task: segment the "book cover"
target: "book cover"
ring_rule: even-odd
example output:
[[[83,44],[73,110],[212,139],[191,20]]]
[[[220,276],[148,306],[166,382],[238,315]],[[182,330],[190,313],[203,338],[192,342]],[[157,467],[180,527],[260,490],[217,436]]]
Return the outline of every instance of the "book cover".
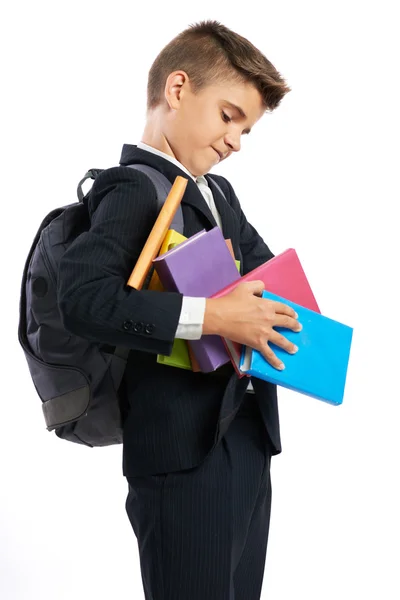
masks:
[[[187,296],[198,297],[209,297],[223,287],[236,280],[240,279],[240,275],[219,227],[215,227],[209,231],[201,231],[154,260],[153,263],[163,286],[169,291],[175,291]],[[229,356],[220,336],[214,335],[208,335],[196,340],[187,341],[190,346],[202,372],[212,372],[230,360]]]
[[[289,248],[245,275],[238,281],[236,281],[222,289],[211,297],[216,298],[221,297],[227,294],[235,288],[240,281],[253,281],[260,280],[264,282],[265,289],[295,303],[299,304],[316,312],[320,312],[320,310],[308,280],[295,249]],[[236,342],[223,338],[223,342],[226,347],[236,371],[239,376],[241,376],[239,365],[242,352],[242,345]]]
[[[243,346],[239,369],[250,375],[334,405],[342,404],[343,399],[353,332],[353,328],[270,292],[263,290],[262,297],[268,299],[284,302],[293,308],[299,315],[299,321],[303,327],[300,332],[294,332],[286,328],[276,327],[275,329],[300,348],[296,354],[290,354],[274,344],[270,343],[271,348],[279,359],[284,363],[285,367],[282,371],[276,369],[269,364],[260,352],[249,347]]]

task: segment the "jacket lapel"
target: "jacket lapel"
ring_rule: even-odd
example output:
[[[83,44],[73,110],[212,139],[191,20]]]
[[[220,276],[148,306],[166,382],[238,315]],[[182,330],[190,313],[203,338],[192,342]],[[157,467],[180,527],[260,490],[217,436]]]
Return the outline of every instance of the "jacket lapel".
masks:
[[[212,179],[209,175],[205,175],[205,177],[213,194],[214,201],[218,212],[221,218],[224,237],[231,239],[233,244],[237,236],[237,217],[227,200],[215,185]]]
[[[224,238],[226,239],[230,239],[233,247],[235,258],[240,261],[240,273],[243,274],[243,261],[240,246],[240,224],[239,215],[234,210],[228,201],[215,186],[209,175],[205,175],[213,192],[214,200],[222,221]]]
[[[182,199],[182,205],[190,206],[203,216],[202,222],[206,219],[210,228],[216,227],[218,225],[205,199],[199,189],[196,183],[189,177],[184,172],[182,176],[187,177],[188,183],[184,195]]]

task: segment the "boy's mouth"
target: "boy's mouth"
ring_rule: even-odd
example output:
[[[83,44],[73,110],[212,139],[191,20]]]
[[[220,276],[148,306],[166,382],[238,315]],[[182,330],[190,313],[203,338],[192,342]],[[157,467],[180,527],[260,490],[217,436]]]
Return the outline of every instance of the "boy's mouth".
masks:
[[[213,149],[217,154],[219,156],[219,160],[222,160],[222,154],[216,150],[214,147]]]

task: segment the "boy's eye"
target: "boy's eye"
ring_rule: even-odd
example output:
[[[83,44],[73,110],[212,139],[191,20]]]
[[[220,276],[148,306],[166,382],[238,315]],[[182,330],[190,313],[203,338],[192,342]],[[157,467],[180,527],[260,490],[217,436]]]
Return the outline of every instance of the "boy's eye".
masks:
[[[221,112],[223,120],[226,122],[230,122],[232,119],[223,111]]]

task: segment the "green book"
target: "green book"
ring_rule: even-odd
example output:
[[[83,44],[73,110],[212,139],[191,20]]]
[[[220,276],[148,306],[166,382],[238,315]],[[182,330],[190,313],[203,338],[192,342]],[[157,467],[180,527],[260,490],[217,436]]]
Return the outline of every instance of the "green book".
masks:
[[[157,355],[157,363],[163,364],[168,366],[172,366],[176,367],[190,370],[192,369],[191,362],[188,351],[187,344],[186,340],[176,338],[173,345],[172,352],[170,356],[162,355]]]

